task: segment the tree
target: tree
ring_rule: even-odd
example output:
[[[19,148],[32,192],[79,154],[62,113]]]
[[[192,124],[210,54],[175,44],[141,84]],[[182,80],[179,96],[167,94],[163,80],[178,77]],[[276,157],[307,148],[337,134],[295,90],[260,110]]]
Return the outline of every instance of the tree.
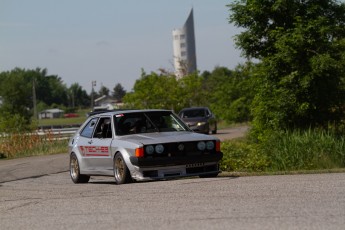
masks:
[[[133,88],[134,91],[125,95],[123,100],[127,107],[135,108],[139,109],[150,108],[156,108],[175,109],[179,99],[177,96],[176,89],[177,82],[175,76],[159,75],[156,73],[147,74],[143,71],[140,79],[136,80],[135,84]]]
[[[68,103],[67,88],[60,77],[56,75],[47,75],[47,69],[36,68],[35,70],[23,70],[25,73],[25,81],[27,81],[31,84],[35,83],[35,88],[37,100],[38,102],[41,101],[50,106],[54,104],[62,105],[67,107]]]
[[[98,93],[99,96],[105,96],[103,95],[108,96],[109,96],[110,90],[106,87],[102,85]]]
[[[236,69],[232,71],[224,67],[216,67],[206,80],[206,84],[208,87],[210,106],[217,117],[230,123],[237,122],[243,122],[250,121],[251,119],[250,107],[255,93],[255,87],[252,86],[252,81],[251,74],[254,67],[253,63],[247,63],[243,65],[239,65]]]
[[[2,104],[0,108],[0,115],[4,118],[9,118],[13,116],[18,115],[16,120],[23,122],[23,126],[28,125],[30,121],[32,114],[30,110],[32,107],[32,82],[26,79],[26,72],[21,69],[17,68],[9,72],[2,72],[0,75],[0,95],[2,99]]]
[[[207,98],[208,96],[207,85],[206,85],[203,77],[198,75],[197,73],[193,73],[185,76],[179,79],[177,83],[178,85],[177,89],[178,89],[177,93],[179,104],[179,109],[181,109],[185,107],[206,106],[207,106],[208,102]]]
[[[231,12],[229,22],[245,29],[236,38],[236,44],[242,51],[244,56],[248,58],[256,58],[260,62],[254,74],[257,91],[253,102],[254,130],[276,129],[305,128],[316,126],[326,127],[330,123],[339,123],[343,115],[344,96],[345,18],[345,4],[337,1],[293,0],[264,1],[254,0],[249,1],[240,0],[228,5]]]
[[[118,101],[122,101],[122,98],[126,95],[126,91],[120,83],[117,83],[113,89],[113,94],[112,94],[114,98]]]
[[[49,101],[47,101],[47,99],[41,98],[39,99],[44,101],[49,105],[50,105],[54,104],[67,106],[68,104],[67,87],[63,82],[61,78],[55,75],[45,76],[45,81],[47,81],[49,86],[50,95],[49,97]]]
[[[74,108],[77,107],[85,107],[89,106],[90,102],[90,97],[84,89],[77,83],[73,83],[69,88],[68,91],[69,99],[69,103],[70,107]]]
[[[4,121],[9,121],[8,125],[14,124],[21,129],[25,129],[30,123],[32,116],[37,110],[33,109],[38,107],[41,108],[49,107],[54,105],[63,106],[68,105],[67,90],[60,77],[53,75],[47,75],[47,70],[38,68],[32,70],[28,70],[17,68],[10,71],[0,73],[0,96],[2,99],[2,104],[0,107],[0,113]]]

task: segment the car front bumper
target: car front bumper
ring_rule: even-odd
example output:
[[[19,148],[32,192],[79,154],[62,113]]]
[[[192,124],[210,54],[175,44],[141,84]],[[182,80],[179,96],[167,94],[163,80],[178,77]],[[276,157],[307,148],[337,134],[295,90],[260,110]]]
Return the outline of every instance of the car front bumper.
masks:
[[[217,174],[220,172],[219,167],[219,162],[222,158],[223,154],[220,152],[210,155],[186,157],[145,158],[141,158],[131,157],[130,160],[135,169],[131,172],[133,179],[139,181],[152,180],[172,178],[180,177],[195,176],[208,175],[213,174]]]
[[[131,156],[130,159],[132,165],[140,167],[162,167],[166,166],[183,165],[194,164],[212,162],[218,162],[222,159],[223,155],[222,151],[217,153],[201,155],[194,156],[166,157],[161,157],[147,158],[149,157],[144,158]]]
[[[218,162],[209,162],[202,164],[186,165],[182,165],[163,167],[147,168],[143,168],[135,167],[135,170],[131,174],[133,179],[137,181],[145,181],[154,180],[167,179],[181,177],[186,177],[197,176],[217,174],[220,173],[219,166]]]
[[[204,124],[202,125],[190,125],[189,128],[195,132],[200,133],[208,133],[209,131],[209,126],[208,124]]]

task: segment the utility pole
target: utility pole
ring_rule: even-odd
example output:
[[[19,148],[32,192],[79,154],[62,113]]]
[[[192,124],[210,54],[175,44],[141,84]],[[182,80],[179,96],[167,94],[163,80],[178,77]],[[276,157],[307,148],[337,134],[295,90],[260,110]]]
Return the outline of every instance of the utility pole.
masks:
[[[75,101],[73,89],[71,93],[72,95],[72,107],[74,110],[75,106]]]
[[[34,76],[32,83],[32,87],[33,101],[33,105],[34,119],[36,120],[38,119],[37,112],[37,107],[36,92],[35,85],[36,83],[35,78]]]
[[[92,85],[91,96],[91,112],[93,110],[94,106],[94,86],[96,86],[96,81],[92,81]]]

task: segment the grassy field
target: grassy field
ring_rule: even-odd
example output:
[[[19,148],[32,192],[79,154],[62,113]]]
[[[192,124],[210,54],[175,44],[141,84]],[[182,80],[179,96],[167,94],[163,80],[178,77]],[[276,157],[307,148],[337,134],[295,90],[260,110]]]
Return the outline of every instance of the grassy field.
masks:
[[[42,119],[38,120],[38,126],[55,126],[62,125],[60,126],[77,125],[81,125],[86,119],[87,117],[86,113],[90,111],[88,110],[79,110],[79,111],[75,113],[78,114],[78,117],[66,118],[62,118],[46,119]]]
[[[72,125],[77,124],[81,125],[86,119],[86,116],[82,117],[66,118],[44,119],[39,120],[38,125],[41,126],[49,126],[66,125]]]

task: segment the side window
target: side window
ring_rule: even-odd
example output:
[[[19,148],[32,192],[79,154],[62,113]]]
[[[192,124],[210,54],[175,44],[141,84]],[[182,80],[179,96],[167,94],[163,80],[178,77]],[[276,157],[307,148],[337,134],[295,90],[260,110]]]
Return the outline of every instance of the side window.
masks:
[[[210,116],[210,112],[207,108],[206,110],[206,115],[207,117]]]
[[[110,117],[101,117],[97,125],[96,130],[94,133],[94,137],[97,138],[112,138],[111,120]]]
[[[93,131],[96,123],[97,123],[98,118],[94,118],[92,119],[91,119],[81,132],[80,135],[84,137],[91,138],[92,136]]]

